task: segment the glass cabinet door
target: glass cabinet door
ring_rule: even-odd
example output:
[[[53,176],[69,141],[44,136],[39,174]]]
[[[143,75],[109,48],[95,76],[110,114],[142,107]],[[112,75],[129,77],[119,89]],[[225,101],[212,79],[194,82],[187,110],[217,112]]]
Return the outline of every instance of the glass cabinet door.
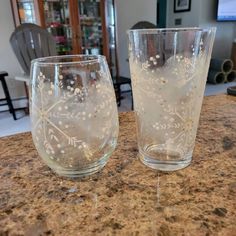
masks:
[[[100,6],[100,0],[78,0],[79,13],[80,17],[80,29],[82,36],[81,43],[82,53],[85,54],[101,54],[103,53],[102,36],[102,24]]]
[[[115,21],[114,0],[78,0],[80,28],[81,36],[81,43],[82,53],[87,54],[102,54],[108,57],[107,58],[112,76],[117,76],[117,61],[116,54]]]
[[[70,0],[44,0],[44,5],[43,3],[44,11],[45,25],[48,30],[52,35],[56,43],[57,47],[58,54],[62,55],[65,54],[70,54],[72,50],[72,31],[70,22],[69,1]]]
[[[27,23],[36,23],[35,8],[34,4],[34,0],[17,0],[17,6],[20,24]]]

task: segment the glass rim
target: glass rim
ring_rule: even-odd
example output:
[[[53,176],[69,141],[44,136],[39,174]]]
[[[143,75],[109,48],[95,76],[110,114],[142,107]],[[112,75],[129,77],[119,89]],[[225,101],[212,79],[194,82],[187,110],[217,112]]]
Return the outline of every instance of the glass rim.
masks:
[[[105,60],[106,62],[106,57],[103,55],[96,55],[77,54],[73,55],[61,55],[42,57],[34,59],[31,61],[31,65],[36,64],[40,66],[47,65],[62,65],[60,66],[68,65],[81,64],[85,64],[96,63],[101,60]],[[59,60],[66,59],[74,59],[72,58],[82,59],[80,62],[79,60],[73,61],[61,61]],[[60,59],[57,61],[53,61],[53,59]],[[88,58],[84,60],[83,59],[83,58]],[[89,59],[90,58],[92,59]]]
[[[216,27],[201,28],[202,27],[181,27],[179,28],[155,28],[139,29],[131,29],[127,30],[127,33],[149,33],[147,32],[156,33],[160,33],[164,32],[171,33],[177,32],[194,31],[198,32],[205,31],[215,31],[216,29]]]

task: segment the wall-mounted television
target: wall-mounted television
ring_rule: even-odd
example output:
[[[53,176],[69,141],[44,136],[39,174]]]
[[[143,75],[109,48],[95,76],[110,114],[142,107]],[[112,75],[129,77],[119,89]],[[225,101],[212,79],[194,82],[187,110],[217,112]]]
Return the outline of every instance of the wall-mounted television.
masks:
[[[236,0],[218,0],[217,16],[217,20],[220,21],[236,21]]]

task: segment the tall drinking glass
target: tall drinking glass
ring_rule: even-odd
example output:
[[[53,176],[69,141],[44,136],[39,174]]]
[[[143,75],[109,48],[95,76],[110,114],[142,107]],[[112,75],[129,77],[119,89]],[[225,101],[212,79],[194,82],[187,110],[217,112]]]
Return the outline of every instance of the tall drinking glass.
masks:
[[[146,165],[152,168],[165,171],[171,171],[183,168],[190,164],[192,157],[195,141],[203,97],[215,33],[215,28],[208,29],[192,28],[180,28],[178,29],[155,29],[133,30],[129,30],[129,59],[137,126],[137,134],[140,160]]]
[[[118,117],[116,101],[112,82],[105,57],[99,56],[76,55],[74,56],[64,56],[41,58],[37,59],[32,62],[31,75],[31,93],[30,106],[32,133],[34,143],[39,154],[47,165],[53,170],[60,175],[73,177],[89,175],[98,171],[107,163],[109,157],[116,146],[118,134]]]

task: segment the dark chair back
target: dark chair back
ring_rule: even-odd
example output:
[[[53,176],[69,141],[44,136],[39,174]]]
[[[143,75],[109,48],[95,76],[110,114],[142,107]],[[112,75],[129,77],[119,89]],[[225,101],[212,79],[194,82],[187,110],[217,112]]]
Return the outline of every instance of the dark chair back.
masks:
[[[130,30],[141,29],[153,29],[158,27],[154,24],[150,22],[146,21],[140,21],[138,22],[130,28],[132,29]]]
[[[10,43],[15,54],[20,64],[26,75],[29,75],[30,73],[31,60],[42,57],[53,56],[57,55],[56,46],[55,42],[52,37],[50,33],[46,30],[37,25],[29,23],[25,23],[17,27],[10,37]]]

